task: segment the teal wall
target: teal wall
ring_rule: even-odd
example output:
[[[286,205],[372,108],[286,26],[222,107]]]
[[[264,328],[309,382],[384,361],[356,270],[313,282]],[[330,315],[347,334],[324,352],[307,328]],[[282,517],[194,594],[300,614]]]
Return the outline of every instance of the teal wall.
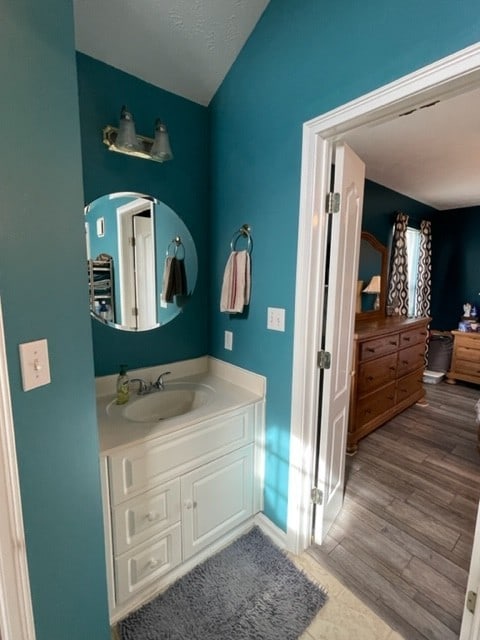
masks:
[[[359,3],[343,0],[333,2],[272,0],[223,83],[211,105],[212,231],[210,350],[212,354],[268,377],[265,512],[276,524],[285,529],[287,505],[295,276],[298,223],[302,124],[312,118],[477,41],[480,33],[480,14],[476,0],[453,3],[449,0],[396,0],[387,3],[381,0]],[[241,318],[220,314],[218,304],[222,275],[232,231],[245,221],[251,224],[254,241],[252,298],[248,314]],[[270,306],[286,308],[286,333],[280,333],[266,330],[266,310]],[[223,350],[223,334],[226,329],[233,331],[233,352]]]
[[[202,356],[207,353],[207,324],[209,291],[208,280],[209,245],[208,208],[209,178],[208,172],[209,134],[208,109],[166,91],[77,52],[77,61],[85,204],[105,194],[122,191],[131,191],[152,195],[175,211],[188,228],[194,239],[198,256],[198,278],[194,294],[175,321],[159,329],[139,333],[119,331],[92,320],[95,372],[97,376],[115,373],[124,361],[131,369]],[[122,104],[127,104],[135,119],[137,133],[152,137],[155,119],[159,117],[167,124],[174,158],[171,162],[159,163],[108,151],[102,140],[102,130],[108,123],[117,127]]]
[[[7,353],[28,560],[37,640],[108,640],[109,636],[93,375],[93,361],[85,275],[80,136],[75,61],[72,6],[63,0],[24,0],[0,1],[0,76],[3,84],[0,111],[2,145],[0,155],[0,291],[4,313]],[[22,389],[17,345],[42,338],[48,339],[52,383],[25,393]]]
[[[479,241],[480,235],[480,207],[471,207],[459,210],[443,211],[436,216],[432,225],[432,235],[433,239],[432,250],[432,328],[442,330],[450,330],[458,327],[458,323],[463,313],[463,304],[467,302],[480,306],[480,284],[478,276],[480,257]]]
[[[82,192],[79,122],[71,3],[60,0],[0,0],[0,68],[3,98],[0,104],[2,135],[0,209],[0,292],[4,308],[8,361],[32,595],[38,640],[108,639],[106,593],[93,378],[92,331],[88,310],[83,223],[83,204],[111,191],[128,190],[151,193],[176,211],[192,231],[199,253],[199,284],[190,310],[166,328],[131,337],[93,324],[97,374],[114,372],[120,356],[134,366],[205,354],[207,350],[207,316],[210,312],[210,353],[268,376],[266,514],[284,529],[286,521],[294,299],[302,122],[479,40],[480,18],[477,1],[371,1],[367,3],[272,0],[208,110],[166,93],[79,54],[78,65],[84,187]],[[104,124],[115,124],[123,102],[133,111],[140,133],[148,133],[158,115],[169,125],[175,161],[162,165],[109,153],[100,140]],[[252,303],[243,318],[221,315],[218,308],[221,278],[232,234],[245,221],[252,225],[254,242]],[[49,340],[52,384],[26,393],[22,392],[17,344],[45,337]],[[266,306],[286,307],[286,333],[266,331]],[[234,351],[223,351],[223,330],[234,331]]]

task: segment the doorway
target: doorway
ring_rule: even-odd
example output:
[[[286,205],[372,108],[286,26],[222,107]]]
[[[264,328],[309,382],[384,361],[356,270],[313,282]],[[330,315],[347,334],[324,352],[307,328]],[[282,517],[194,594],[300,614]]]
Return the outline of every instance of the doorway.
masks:
[[[311,499],[311,491],[316,479],[319,485],[329,482],[327,477],[315,478],[319,376],[316,357],[319,351],[322,319],[318,314],[321,277],[318,267],[323,261],[321,232],[326,196],[329,190],[330,166],[333,146],[348,132],[365,125],[395,117],[411,108],[470,90],[480,84],[480,45],[474,45],[309,122],[305,123],[303,133],[302,172],[295,309],[294,363],[293,370],[289,490],[287,536],[288,547],[296,554],[310,546],[314,508]],[[326,437],[331,426],[322,423],[319,438]],[[351,340],[352,335],[343,335],[343,341]]]

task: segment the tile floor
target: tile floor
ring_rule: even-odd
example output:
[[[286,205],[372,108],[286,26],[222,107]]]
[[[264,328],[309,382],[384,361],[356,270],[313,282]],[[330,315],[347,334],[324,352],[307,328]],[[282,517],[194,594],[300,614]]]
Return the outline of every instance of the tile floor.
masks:
[[[305,553],[298,556],[289,555],[294,563],[310,577],[313,581],[327,589],[328,595],[328,600],[299,640],[403,640],[402,636],[395,632],[325,569],[310,556]],[[112,628],[112,640],[119,640],[116,630]]]
[[[305,632],[301,636],[299,640],[403,640],[403,638],[365,605],[324,568],[308,555],[304,553],[298,556],[290,556],[294,563],[318,584],[326,588],[329,598]]]

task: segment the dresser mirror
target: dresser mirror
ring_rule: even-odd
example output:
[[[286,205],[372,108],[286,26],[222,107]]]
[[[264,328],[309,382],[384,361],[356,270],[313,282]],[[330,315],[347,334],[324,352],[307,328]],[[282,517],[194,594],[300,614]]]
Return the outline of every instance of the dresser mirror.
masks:
[[[122,192],[104,195],[91,203],[85,208],[85,225],[90,311],[95,319],[115,329],[134,331],[150,330],[166,324],[176,318],[194,291],[198,272],[197,255],[193,239],[187,227],[171,208],[153,197],[138,193]]]
[[[364,319],[375,319],[385,316],[387,268],[387,248],[382,244],[371,234],[362,230],[360,244],[359,267],[357,284],[356,317]]]

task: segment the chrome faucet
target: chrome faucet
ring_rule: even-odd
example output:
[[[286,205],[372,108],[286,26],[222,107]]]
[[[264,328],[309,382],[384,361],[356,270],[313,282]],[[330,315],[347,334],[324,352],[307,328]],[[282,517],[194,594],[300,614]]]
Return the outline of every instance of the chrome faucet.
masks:
[[[164,377],[171,374],[171,372],[169,371],[165,371],[159,375],[156,381],[153,386],[159,390],[164,390],[165,386]]]
[[[144,379],[140,378],[131,378],[130,383],[138,382],[138,392],[137,390],[138,395],[144,395],[149,393],[152,389],[152,384],[145,381]]]

